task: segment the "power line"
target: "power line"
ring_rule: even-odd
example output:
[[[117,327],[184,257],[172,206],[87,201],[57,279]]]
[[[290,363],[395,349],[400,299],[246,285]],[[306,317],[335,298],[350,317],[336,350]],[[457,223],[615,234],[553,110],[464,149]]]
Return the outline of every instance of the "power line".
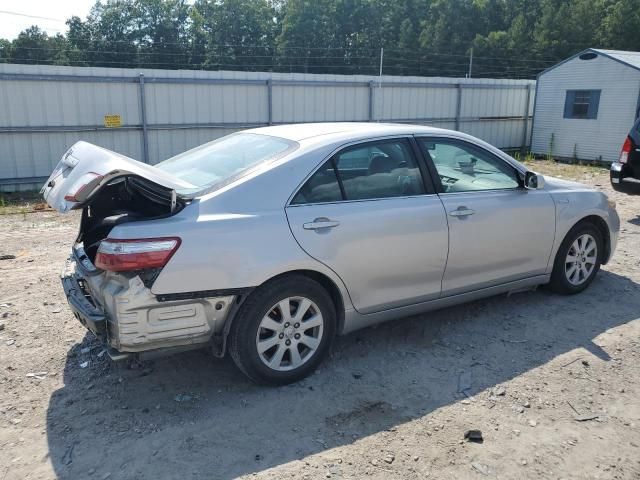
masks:
[[[29,18],[47,20],[59,22],[64,23],[66,22],[66,20],[58,19],[49,17],[39,16],[10,11],[0,10],[0,14],[5,14],[9,15],[25,17]]]
[[[218,51],[216,46],[213,50],[209,49],[203,54],[211,58],[265,59],[272,58],[282,60],[343,60],[347,61],[362,60],[379,60],[379,56],[368,56],[350,55],[348,51],[343,55],[328,55],[324,56],[318,55],[296,55],[280,54],[275,51],[270,55],[258,55],[242,53],[225,54]],[[22,50],[37,51],[46,51],[66,53],[72,52],[106,54],[126,57],[153,56],[184,57],[193,54],[187,45],[182,45],[187,49],[183,52],[164,52],[160,50],[145,51],[141,45],[135,45],[139,50],[132,51],[82,49],[47,47],[18,47]],[[446,62],[429,58],[433,56],[444,56],[444,54],[430,53],[385,57],[386,66],[393,67],[393,62],[400,62],[418,64],[430,64],[463,66],[467,65],[466,57],[452,54],[456,63]],[[500,60],[508,62],[507,66],[515,64],[519,66],[526,64],[542,64],[538,66],[526,67],[533,69],[543,69],[558,62],[556,61],[543,61],[534,59],[518,58],[505,58],[500,58]],[[488,57],[474,56],[480,68],[483,64],[478,60],[491,59],[498,59],[498,57]],[[222,45],[221,47],[231,47],[235,45]],[[460,57],[459,61],[454,57]]]

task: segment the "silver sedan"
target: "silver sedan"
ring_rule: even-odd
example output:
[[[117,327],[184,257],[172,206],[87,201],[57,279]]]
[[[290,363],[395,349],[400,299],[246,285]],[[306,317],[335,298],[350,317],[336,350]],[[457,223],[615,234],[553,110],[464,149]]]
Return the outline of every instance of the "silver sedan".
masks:
[[[232,134],[151,166],[84,142],[78,142],[66,153],[41,191],[49,204],[61,212],[82,208],[80,230],[61,280],[73,314],[105,343],[112,358],[118,359],[208,347],[219,357],[229,351],[240,370],[257,383],[286,384],[310,375],[325,355],[334,336],[381,322],[481,298],[547,284],[558,293],[571,294],[583,291],[615,250],[620,222],[613,204],[606,196],[585,186],[535,174],[503,152],[482,141],[458,132],[419,126],[346,123],[325,123],[266,127]]]

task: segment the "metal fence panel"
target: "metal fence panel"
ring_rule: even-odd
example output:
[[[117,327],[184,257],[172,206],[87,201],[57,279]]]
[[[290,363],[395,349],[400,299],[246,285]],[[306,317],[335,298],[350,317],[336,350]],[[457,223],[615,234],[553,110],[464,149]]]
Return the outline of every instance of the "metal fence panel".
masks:
[[[270,124],[321,121],[390,121],[415,123],[462,130],[503,148],[526,147],[529,137],[535,82],[525,80],[469,79],[344,75],[253,72],[220,72],[19,65],[0,64],[0,189],[36,187],[45,179],[69,146],[81,139],[152,164],[188,149],[240,129]],[[122,123],[113,128],[105,127],[105,115],[118,115]]]

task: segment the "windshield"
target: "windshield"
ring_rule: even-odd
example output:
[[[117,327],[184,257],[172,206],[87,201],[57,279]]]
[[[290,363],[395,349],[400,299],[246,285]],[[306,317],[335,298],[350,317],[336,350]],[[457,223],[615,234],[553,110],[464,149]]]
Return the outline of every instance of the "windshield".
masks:
[[[251,169],[267,161],[279,158],[295,148],[296,144],[281,138],[251,133],[236,133],[200,146],[161,162],[156,167],[199,188],[182,191],[189,193],[228,183],[238,178]]]

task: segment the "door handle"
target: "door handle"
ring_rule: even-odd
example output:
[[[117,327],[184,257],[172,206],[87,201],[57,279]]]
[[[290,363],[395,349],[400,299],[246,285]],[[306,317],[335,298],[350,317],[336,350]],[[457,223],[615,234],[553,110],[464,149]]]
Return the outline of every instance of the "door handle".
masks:
[[[464,217],[472,215],[476,212],[475,211],[464,206],[459,206],[456,210],[449,212],[449,215],[456,217]]]
[[[316,230],[328,228],[333,228],[339,226],[340,222],[336,221],[323,217],[314,219],[312,222],[304,223],[302,227],[306,230]]]

